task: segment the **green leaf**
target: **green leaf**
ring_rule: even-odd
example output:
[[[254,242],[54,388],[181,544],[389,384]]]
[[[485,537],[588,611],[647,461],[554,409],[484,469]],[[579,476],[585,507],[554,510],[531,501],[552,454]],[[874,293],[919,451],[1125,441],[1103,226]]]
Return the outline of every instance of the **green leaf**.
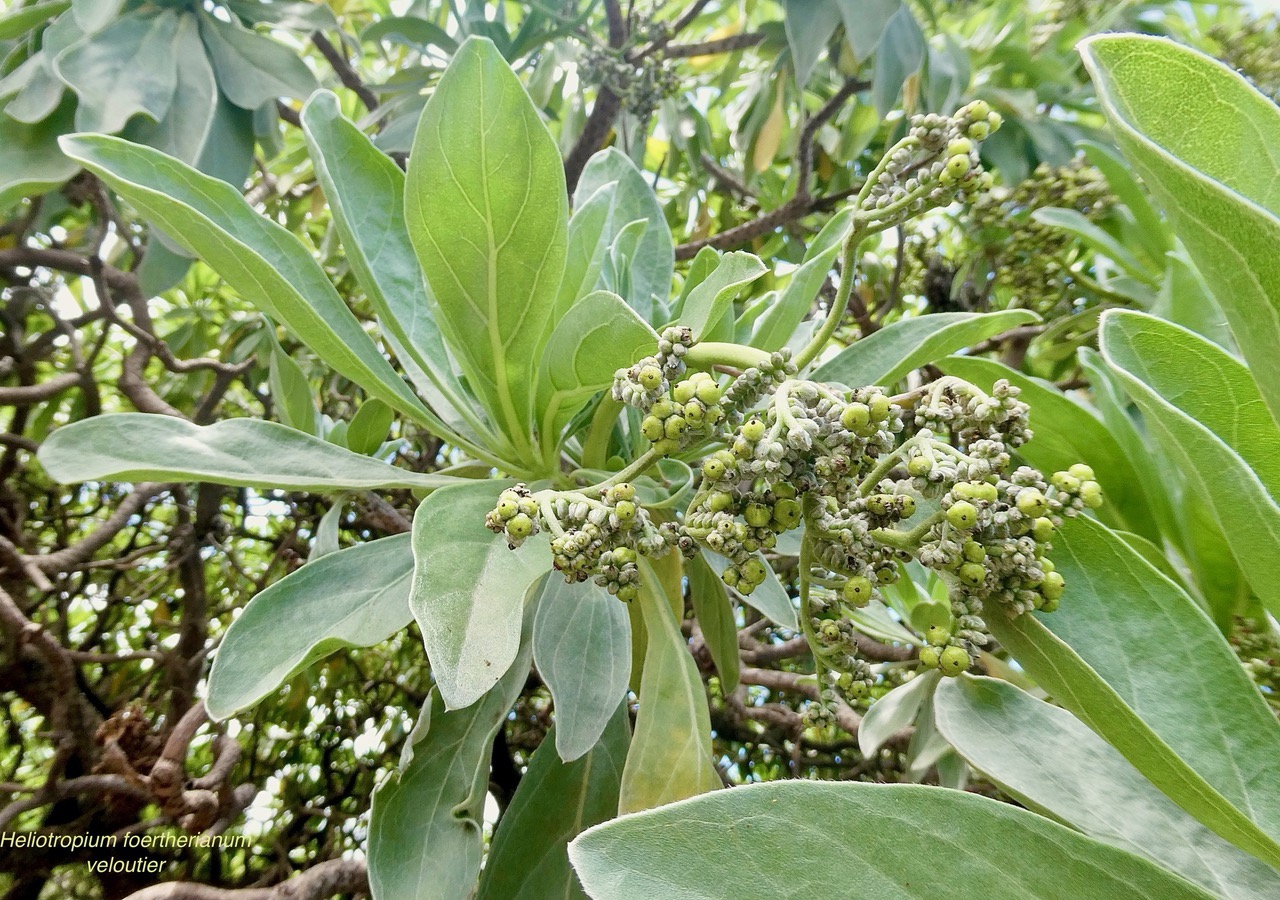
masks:
[[[361,404],[349,425],[346,437],[347,445],[353,452],[368,455],[375,453],[386,440],[391,427],[394,422],[394,411],[384,403],[374,398]]]
[[[1280,848],[1268,834],[1280,833],[1280,727],[1213,623],[1190,598],[1106,528],[1086,517],[1066,520],[1055,536],[1052,557],[1068,588],[1061,608],[1050,616],[986,617],[993,634],[1044,689],[1120,752],[1172,800],[1220,836],[1274,866],[1280,859]]]
[[[1194,331],[1225,348],[1234,350],[1236,346],[1224,314],[1199,273],[1189,261],[1180,254],[1170,254],[1167,258],[1165,271],[1156,302],[1149,308],[1151,313]]]
[[[271,349],[268,379],[270,391],[277,414],[283,424],[308,434],[317,434],[319,418],[319,412],[315,404],[307,378],[298,363],[285,353],[271,333]]]
[[[1076,236],[1085,244],[1117,264],[1128,274],[1145,283],[1154,284],[1157,280],[1157,274],[1144,267],[1133,254],[1118,241],[1100,227],[1092,222],[1077,210],[1053,207],[1041,207],[1032,212],[1031,218],[1040,224],[1064,230]]]
[[[719,675],[722,694],[729,695],[739,684],[740,664],[737,627],[734,615],[734,608],[723,581],[708,565],[704,556],[700,555],[688,563],[689,593],[692,608],[708,650]]]
[[[844,23],[846,40],[858,63],[867,60],[876,49],[887,25],[902,5],[901,0],[836,0]]]
[[[767,351],[775,351],[785,347],[808,313],[827,278],[849,232],[855,210],[850,205],[831,218],[807,248],[802,262],[791,275],[787,285],[759,319],[752,334],[751,345]]]
[[[413,557],[408,535],[397,535],[326,554],[279,580],[253,597],[231,624],[218,647],[210,674],[206,704],[212,718],[224,719],[256,705],[299,672],[338,649],[374,646],[402,630],[412,621],[408,603]]]
[[[471,403],[458,380],[435,318],[435,299],[429,295],[404,220],[404,172],[353,123],[342,115],[337,97],[328,91],[319,91],[304,105],[300,118],[309,153],[351,267],[378,314],[383,336],[437,414],[454,429],[465,428],[461,419],[468,419],[475,433],[490,438],[488,428],[470,411]]]
[[[656,325],[661,305],[655,305],[654,298],[662,305],[670,295],[674,266],[674,246],[670,228],[653,189],[635,164],[614,146],[594,154],[584,168],[575,191],[575,198],[580,204],[591,197],[603,186],[611,182],[617,182],[613,192],[614,199],[606,230],[610,236],[609,243],[629,223],[643,218],[648,224],[630,261],[629,273],[629,290],[621,293],[643,318]]]
[[[1162,260],[1174,247],[1171,230],[1151,204],[1145,192],[1121,155],[1112,147],[1092,141],[1080,141],[1079,146],[1084,152],[1090,163],[1103,173],[1112,191],[1132,215],[1137,225],[1135,232],[1149,258],[1154,261]]]
[[[616,183],[612,182],[603,186],[575,208],[568,225],[565,272],[558,292],[554,316],[557,323],[580,298],[591,292],[598,282],[606,253],[610,244],[607,225],[616,195]]]
[[[791,54],[797,85],[802,89],[807,85],[816,64],[841,21],[839,8],[828,0],[784,0],[785,30]]]
[[[533,628],[533,651],[535,664],[552,695],[555,713],[555,745],[561,760],[575,761],[597,744],[610,719],[626,695],[631,669],[631,637],[626,605],[591,582],[569,584],[555,572],[547,578],[538,605]]]
[[[709,712],[703,684],[673,610],[653,568],[645,561],[642,566],[639,602],[647,636],[635,731],[624,769],[618,809],[620,814],[648,809],[721,787],[721,781],[711,763],[713,752]]]
[[[367,27],[361,33],[360,38],[361,42],[374,42],[390,39],[399,39],[401,43],[408,42],[412,46],[424,48],[434,46],[452,56],[458,49],[458,43],[440,26],[425,19],[413,16],[385,16]]]
[[[722,256],[717,265],[686,297],[681,310],[680,323],[692,329],[695,339],[704,339],[709,329],[718,324],[735,297],[745,286],[755,281],[768,271],[763,262],[753,254],[741,251],[733,251]]]
[[[748,595],[739,595],[744,603],[750,606],[776,623],[792,631],[799,631],[799,627],[795,604],[762,554],[757,554],[757,558],[766,565],[766,580]],[[720,577],[730,564],[729,560],[719,554],[705,553],[704,558],[716,575]]]
[[[1039,321],[1037,314],[1026,310],[1014,309],[988,313],[938,313],[903,319],[860,339],[817,368],[811,377],[818,381],[834,381],[853,387],[868,385],[893,385],[911,371],[954,352],[1021,325]]]
[[[1071,826],[1100,841],[1147,858],[1222,897],[1259,900],[1280,894],[1280,873],[1225,842],[1191,818],[1154,787],[1115,750],[1065,710],[1037,700],[1005,681],[966,676],[945,680],[933,698],[937,726],[960,754],[1021,804]]]
[[[417,130],[406,183],[405,208],[409,234],[438,305],[437,322],[473,388],[518,448],[528,449],[533,409],[533,385],[542,348],[554,324],[551,317],[565,264],[567,205],[563,168],[558,148],[515,74],[490,41],[472,37],[461,46],[426,105]]]
[[[57,16],[71,6],[70,0],[49,0],[49,2],[36,3],[10,10],[0,17],[0,42],[22,38],[45,22]]]
[[[220,88],[231,102],[244,109],[255,109],[280,97],[306,99],[319,87],[310,70],[296,53],[281,43],[243,27],[239,22],[224,22],[202,10],[200,14],[201,33],[210,59],[217,74]]]
[[[571,844],[568,855],[593,900],[713,900],[717,898],[840,897],[971,900],[1059,900],[1064,897],[1158,900],[1212,896],[1142,859],[1100,843],[1029,812],[970,793],[926,786],[783,781],[738,787],[605,823],[586,832]]]
[[[571,762],[561,762],[552,748],[559,746],[557,727],[553,727],[535,752],[511,802],[499,822],[485,866],[477,896],[479,900],[546,900],[550,898],[586,898],[570,865],[566,849],[570,841],[587,828],[614,817],[630,733],[626,703],[618,703],[600,739],[586,755]]]
[[[907,78],[919,71],[924,61],[927,44],[922,31],[909,5],[904,3],[900,5],[886,25],[880,38],[876,54],[872,87],[873,98],[877,110],[882,118],[890,112],[898,101]]]
[[[156,121],[164,119],[176,90],[178,59],[175,46],[179,17],[177,13],[167,10],[152,15],[141,13],[124,16],[102,31],[84,38],[59,54],[53,63],[59,77],[76,92],[80,100],[76,115],[76,127],[82,131],[113,133],[120,131],[132,115],[144,114]]]
[[[200,39],[198,21],[194,15],[185,14],[180,16],[172,44],[172,54],[182,65],[175,65],[176,76],[167,112],[157,123],[135,118],[124,137],[135,142],[146,144],[197,167],[213,132],[219,98],[216,80]],[[153,242],[148,248],[148,253],[156,247]]]
[[[0,209],[7,207],[24,196],[40,194],[63,183],[79,170],[78,164],[64,156],[58,145],[59,136],[72,129],[76,104],[74,97],[67,95],[51,115],[34,125],[23,124],[0,112]]]
[[[221,275],[237,291],[304,341],[326,363],[393,407],[421,422],[430,415],[379,351],[304,244],[288,230],[252,210],[237,188],[152,149],[103,135],[71,135],[59,141],[65,153],[101,177],[148,218]]]
[[[87,34],[91,34],[100,30],[118,15],[125,0],[75,0],[72,4],[74,16],[80,28]]]
[[[1005,379],[1022,391],[1021,399],[1031,406],[1030,422],[1034,435],[1031,441],[1017,450],[1018,455],[1045,473],[1063,470],[1076,463],[1083,462],[1091,466],[1104,489],[1107,503],[1099,512],[1114,525],[1157,539],[1159,533],[1143,483],[1136,470],[1136,463],[1097,416],[1050,384],[1027,376],[995,361],[981,358],[953,356],[937,362],[940,369],[989,390],[996,380]]]
[[[1211,509],[1239,566],[1256,593],[1274,611],[1280,614],[1280,584],[1274,576],[1274,552],[1280,545],[1280,454],[1280,431],[1272,419],[1249,370],[1241,362],[1215,344],[1183,328],[1140,313],[1113,311],[1102,316],[1101,353],[1144,415],[1146,423],[1179,466],[1197,502]]]
[[[557,445],[561,430],[592,395],[610,386],[617,370],[657,351],[658,334],[620,296],[607,291],[595,291],[577,301],[557,324],[548,341],[539,368],[537,397],[541,416],[541,437],[550,445]]]
[[[63,483],[106,480],[123,481],[197,481],[270,490],[285,489],[322,492],[343,489],[405,488],[430,490],[466,482],[450,476],[411,472],[360,455],[278,423],[247,418],[227,419],[203,427],[171,416],[139,413],[119,413],[96,416],[57,428],[41,446],[37,456],[51,477]]]
[[[505,540],[485,528],[485,514],[494,507],[500,488],[497,482],[485,481],[457,486],[431,494],[417,509],[412,529],[415,566],[410,605],[422,633],[436,685],[448,709],[468,707],[499,681],[518,656],[525,594],[552,566],[546,535],[535,536],[516,552],[509,549]]]
[[[1249,362],[1273,416],[1280,421],[1280,367],[1274,364],[1280,349],[1280,267],[1275,265],[1275,252],[1280,241],[1280,111],[1273,102],[1251,86],[1244,77],[1199,52],[1164,39],[1134,35],[1102,35],[1083,42],[1081,52],[1120,147],[1164,211],[1225,314],[1242,353]]]
[[[923,704],[933,693],[942,674],[936,669],[924,673],[897,687],[875,701],[863,719],[858,731],[859,747],[864,757],[870,758],[875,755],[890,738],[915,722]]]
[[[324,3],[307,2],[303,0],[225,0],[226,5],[238,15],[255,23],[271,23],[281,28],[304,32],[335,29],[338,24],[332,10]]]
[[[530,641],[522,641],[515,662],[495,687],[465,709],[449,709],[436,686],[407,742],[400,769],[374,791],[369,821],[368,856],[370,886],[374,897],[402,900],[470,900],[474,895],[484,851],[482,818],[487,789],[493,739],[524,686],[531,656]]]

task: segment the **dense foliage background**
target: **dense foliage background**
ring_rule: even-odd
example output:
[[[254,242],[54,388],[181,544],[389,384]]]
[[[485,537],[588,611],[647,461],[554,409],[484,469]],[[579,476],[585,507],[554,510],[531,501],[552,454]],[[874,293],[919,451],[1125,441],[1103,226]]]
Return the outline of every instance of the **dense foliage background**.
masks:
[[[1178,3],[662,0],[222,2],[0,2],[0,816],[0,829],[114,835],[163,829],[247,836],[247,847],[137,851],[167,861],[163,874],[90,872],[93,849],[0,847],[3,898],[316,897],[368,893],[364,854],[372,790],[400,758],[432,680],[416,625],[371,648],[341,649],[298,674],[251,711],[213,725],[200,704],[211,653],[247,599],[311,559],[376,538],[408,532],[417,498],[412,488],[327,494],[185,482],[51,481],[35,454],[57,427],[108,412],[153,412],[201,425],[247,416],[274,420],[418,473],[465,470],[464,454],[427,429],[374,404],[354,385],[61,150],[56,138],[73,131],[112,134],[156,148],[234,186],[261,215],[303,238],[371,335],[376,311],[345,253],[299,118],[303,102],[322,86],[398,166],[404,166],[423,106],[464,37],[488,37],[518,74],[558,144],[570,193],[597,151],[612,146],[643,172],[673,236],[678,279],[702,248],[752,251],[771,268],[736,295],[734,313],[754,323],[812,255],[817,236],[917,113],[947,113],[982,98],[1005,119],[981,150],[996,189],[863,243],[859,273],[837,336],[844,344],[927,314],[983,313],[989,324],[919,334],[926,355],[880,374],[918,384],[948,372],[982,384],[1005,376],[1026,389],[1043,469],[1088,460],[1109,496],[1099,515],[1204,609],[1270,704],[1280,675],[1274,624],[1251,572],[1266,560],[1268,539],[1226,528],[1197,467],[1148,433],[1097,352],[1100,314],[1118,308],[1147,311],[1234,351],[1237,344],[1201,273],[1119,153],[1075,44],[1094,32],[1127,31],[1170,36],[1236,67],[1269,98],[1280,94],[1280,41],[1274,20],[1231,5]],[[1053,806],[965,761],[916,697],[872,715],[875,701],[915,673],[919,644],[894,618],[867,614],[856,641],[879,675],[871,697],[819,714],[808,641],[735,599],[736,687],[726,690],[722,639],[708,641],[701,612],[681,623],[708,695],[716,771],[724,784],[793,779],[941,784],[1040,809]],[[552,724],[550,692],[533,669],[492,745],[484,829],[499,823]],[[1157,629],[1116,640],[1113,657],[1182,647],[1178,635]],[[1033,684],[1004,654],[982,653],[984,672],[1027,689]],[[1086,780],[1104,761],[1078,756],[1058,764]],[[1248,464],[1273,480],[1277,448],[1265,446]],[[837,270],[814,282],[820,304],[836,297]],[[1195,668],[1197,658],[1169,653],[1165,666]],[[515,896],[515,888],[488,885],[489,896]]]

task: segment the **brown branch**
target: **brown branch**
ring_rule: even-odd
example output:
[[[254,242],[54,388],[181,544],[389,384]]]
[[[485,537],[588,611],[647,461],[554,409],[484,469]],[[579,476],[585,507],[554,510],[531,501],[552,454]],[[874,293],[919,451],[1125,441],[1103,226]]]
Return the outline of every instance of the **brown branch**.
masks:
[[[668,59],[698,57],[730,52],[756,46],[764,40],[764,33],[755,32],[733,35],[725,38],[697,43],[670,45],[665,49],[664,54]]]
[[[375,111],[379,105],[377,97],[364,83],[341,52],[327,39],[321,31],[317,30],[310,35],[312,42],[329,63],[344,86],[353,91],[369,111]]]
[[[783,691],[806,696],[815,701],[820,700],[820,690],[813,678],[796,673],[744,666],[740,670],[740,680],[742,684],[763,686],[775,691]],[[842,700],[837,700],[836,709],[836,719],[838,726],[850,734],[857,735],[862,717]]]
[[[335,859],[320,863],[293,878],[272,887],[236,889],[225,889],[187,882],[173,882],[149,887],[129,895],[125,900],[319,900],[346,893],[365,892],[369,890],[366,864],[362,860],[346,859]]]
[[[80,382],[82,377],[77,373],[65,373],[36,384],[16,387],[0,387],[0,406],[13,406],[34,404],[48,399]]]
[[[707,5],[710,0],[695,0],[666,31],[663,36],[641,49],[633,51],[628,55],[628,62],[639,62],[651,55],[662,50],[679,34],[692,23]]]
[[[621,110],[621,100],[609,87],[601,86],[590,114],[581,133],[566,157],[564,167],[567,192],[572,198],[583,170],[592,155],[600,149]],[[619,50],[625,45],[627,38],[627,24],[617,0],[604,0],[608,25],[608,41],[610,49]]]
[[[33,564],[45,573],[56,573],[70,570],[87,561],[128,524],[129,520],[157,495],[169,489],[172,485],[144,482],[136,485],[134,489],[104,521],[100,526],[75,545],[47,554],[25,557]]]

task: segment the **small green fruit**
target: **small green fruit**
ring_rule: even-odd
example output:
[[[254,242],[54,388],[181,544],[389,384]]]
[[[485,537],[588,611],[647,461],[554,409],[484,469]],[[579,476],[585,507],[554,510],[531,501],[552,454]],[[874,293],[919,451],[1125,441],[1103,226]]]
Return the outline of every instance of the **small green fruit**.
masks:
[[[965,561],[972,563],[981,563],[985,561],[987,557],[987,551],[982,545],[971,540],[964,543],[962,551]]]
[[[1088,481],[1095,480],[1095,474],[1093,469],[1087,465],[1080,462],[1069,467],[1067,473],[1082,481]]]
[[[673,415],[664,422],[664,431],[667,438],[673,439],[677,439],[688,430],[688,422],[683,416]]]
[[[947,511],[947,521],[955,528],[962,530],[972,530],[976,525],[978,516],[976,507],[964,499],[954,503]]]
[[[636,505],[631,501],[628,500],[618,501],[614,508],[614,513],[622,523],[632,522],[636,517],[638,511]]]
[[[517,513],[519,508],[516,500],[503,498],[498,501],[495,510],[497,516],[504,521],[508,520]]]
[[[660,419],[664,420],[675,414],[677,410],[676,406],[670,399],[662,398],[655,402],[650,409],[650,413]]]
[[[506,525],[506,531],[508,536],[514,540],[522,540],[532,535],[533,523],[531,518],[523,513],[518,513],[509,520]]]
[[[714,456],[704,461],[702,467],[702,471],[704,478],[710,481],[718,481],[726,475],[727,469],[723,462]]]
[[[919,660],[923,667],[930,669],[938,668],[940,663],[940,650],[936,647],[928,646],[923,648],[919,652]]]
[[[744,517],[751,526],[759,528],[767,526],[772,520],[773,514],[769,507],[758,503],[749,503],[744,513]]]
[[[1091,509],[1096,509],[1102,506],[1104,502],[1103,492],[1100,485],[1095,481],[1085,481],[1081,483],[1080,496],[1085,506]]]
[[[678,383],[672,390],[672,397],[678,404],[685,404],[692,400],[696,394],[696,386],[691,380],[685,380]]]
[[[757,442],[763,438],[765,433],[765,427],[764,423],[757,419],[752,419],[742,425],[740,432],[741,436],[748,441],[753,443]]]
[[[664,427],[662,421],[655,416],[649,415],[641,422],[641,433],[648,441],[656,441],[662,438],[664,434]]]
[[[968,670],[972,663],[969,653],[961,647],[953,645],[945,648],[941,653],[939,659],[939,666],[945,676],[956,677]]]
[[[868,406],[871,421],[879,423],[888,419],[891,406],[889,399],[884,394],[879,394],[872,398]]]
[[[740,572],[736,567],[730,566],[724,570],[721,576],[723,582],[730,587],[735,587],[740,582]]]
[[[655,390],[662,384],[663,378],[662,372],[660,368],[654,365],[643,366],[638,374],[638,383],[647,390]]]
[[[730,508],[733,503],[733,498],[729,493],[721,491],[711,492],[708,498],[708,506],[712,512],[721,512]]]
[[[916,502],[914,498],[908,495],[900,495],[899,500],[899,511],[902,519],[907,519],[914,515],[916,508]]]
[[[793,499],[779,499],[775,504],[773,516],[776,523],[784,530],[789,530],[798,526],[802,518],[802,511],[801,504]]]
[[[1017,507],[1021,513],[1029,517],[1036,518],[1043,516],[1048,509],[1048,504],[1043,494],[1038,489],[1030,488],[1019,492],[1017,500]]]
[[[851,403],[843,411],[841,417],[841,423],[848,431],[859,432],[869,424],[871,418],[870,409],[863,403]]]
[[[1046,543],[1051,540],[1055,532],[1055,527],[1051,519],[1046,517],[1042,517],[1035,520],[1032,529],[1032,534],[1035,540],[1040,543]]]
[[[842,593],[845,600],[855,607],[864,607],[872,598],[873,588],[870,580],[862,576],[853,576],[846,581],[843,587]]]
[[[914,477],[924,477],[929,475],[933,468],[931,461],[922,456],[915,456],[909,462],[907,468],[909,474]]]
[[[970,586],[975,587],[982,585],[986,579],[986,569],[982,564],[973,562],[965,562],[960,568],[958,573],[961,581]]]
[[[699,401],[708,406],[712,406],[718,404],[722,395],[719,385],[713,380],[708,379],[697,384],[696,391],[696,396]]]
[[[951,157],[966,155],[967,156],[973,149],[973,144],[971,140],[964,138],[958,138],[950,142],[946,149],[946,156]]]
[[[1067,494],[1075,494],[1079,491],[1081,484],[1081,480],[1068,472],[1062,471],[1053,474],[1050,480],[1051,484],[1058,490]]]
[[[1061,597],[1065,589],[1065,580],[1061,574],[1056,572],[1046,572],[1040,587],[1041,592],[1047,600],[1056,600]]]
[[[949,629],[937,624],[932,624],[925,630],[925,638],[932,647],[941,647],[946,645],[952,635]]]
[[[741,571],[742,577],[752,584],[757,585],[763,583],[767,576],[767,566],[760,560],[754,557],[746,560],[741,566]]]

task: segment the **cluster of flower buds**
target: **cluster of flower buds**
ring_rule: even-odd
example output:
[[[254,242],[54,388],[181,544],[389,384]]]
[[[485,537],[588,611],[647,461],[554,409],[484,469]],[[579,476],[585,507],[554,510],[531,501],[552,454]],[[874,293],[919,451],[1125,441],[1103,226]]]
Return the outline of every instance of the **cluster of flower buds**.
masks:
[[[973,101],[950,117],[933,114],[912,117],[907,135],[888,152],[868,178],[867,184],[859,198],[860,219],[879,230],[895,226],[920,213],[968,198],[990,188],[993,179],[980,165],[978,145],[1001,125],[1001,117],[984,101]]]
[[[486,524],[490,530],[505,535],[512,550],[530,535],[544,529],[552,535],[551,546],[554,566],[570,582],[581,582],[593,577],[596,583],[628,602],[637,596],[639,573],[636,563],[639,555],[654,558],[664,555],[673,545],[692,551],[692,541],[682,540],[678,527],[670,523],[655,524],[637,499],[634,484],[620,483],[599,490],[597,499],[578,492],[549,492],[533,496],[523,484],[502,493],[496,507],[487,515]]]
[[[615,376],[612,393],[615,400],[647,413],[657,401],[669,395],[673,381],[680,378],[686,370],[684,358],[694,341],[692,330],[681,326],[670,326],[660,334],[657,355],[643,358],[628,368],[618,370]]]

